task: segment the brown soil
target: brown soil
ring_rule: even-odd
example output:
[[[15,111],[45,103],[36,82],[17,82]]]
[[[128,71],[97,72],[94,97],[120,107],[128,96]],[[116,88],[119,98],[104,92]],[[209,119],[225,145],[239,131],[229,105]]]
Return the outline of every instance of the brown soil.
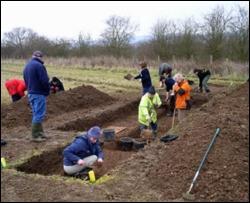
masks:
[[[103,104],[111,104],[114,99],[108,95],[98,90],[92,86],[87,86],[84,85],[71,89],[67,91],[59,92],[56,94],[52,94],[48,96],[47,101],[47,113],[46,119],[52,118],[57,115],[64,113],[86,108],[93,107]],[[1,107],[1,122],[2,126],[5,126],[9,128],[14,127],[20,125],[30,125],[31,121],[32,112],[30,108],[27,96],[21,99],[21,100],[6,107]]]
[[[25,139],[30,129],[28,125],[14,128],[7,124],[1,129],[3,138],[7,140],[8,144],[1,148],[1,156],[6,158],[7,162],[14,164],[28,155],[33,155],[35,151],[43,152],[40,156],[32,158],[22,166],[25,172],[44,174],[40,176],[18,172],[14,169],[1,170],[1,201],[171,201],[176,200],[183,201],[182,194],[188,190],[200,162],[217,127],[221,128],[221,132],[214,145],[192,191],[195,195],[195,201],[249,201],[249,84],[247,83],[236,89],[232,90],[219,86],[211,86],[212,93],[208,95],[193,92],[194,106],[189,112],[188,116],[181,125],[176,121],[174,132],[179,136],[177,140],[167,143],[153,142],[138,151],[124,152],[114,147],[112,143],[108,144],[104,143],[104,151],[106,155],[105,164],[102,168],[95,169],[98,176],[108,173],[115,178],[103,184],[94,186],[73,181],[68,181],[44,175],[62,174],[61,157],[62,150],[74,137],[77,131],[87,129],[92,125],[101,123],[101,127],[116,126],[127,127],[117,135],[116,140],[123,136],[138,137],[139,132],[137,120],[137,114],[138,96],[129,98],[132,102],[118,98],[111,103],[89,104],[78,110],[75,106],[73,110],[69,109],[67,113],[61,114],[52,113],[44,124],[46,133],[51,136],[51,140],[41,144],[32,143]],[[164,109],[159,109],[159,136],[163,136],[171,127],[172,117],[165,117]],[[16,112],[9,113],[9,116],[14,118],[21,110],[16,107]],[[6,113],[9,106],[2,109]],[[104,94],[98,91],[97,96]]]
[[[47,175],[59,175],[64,176],[62,155],[63,151],[64,148],[58,148],[58,149],[48,152],[46,152],[40,155],[32,157],[32,158],[17,168],[17,170],[22,171],[26,173],[38,174]],[[100,178],[102,176],[106,174],[123,160],[125,160],[133,154],[133,152],[131,151],[126,151],[118,150],[113,147],[107,149],[104,147],[103,151],[105,155],[105,161],[102,166],[102,167],[97,166],[99,165],[94,165],[93,168],[95,172],[96,178]]]

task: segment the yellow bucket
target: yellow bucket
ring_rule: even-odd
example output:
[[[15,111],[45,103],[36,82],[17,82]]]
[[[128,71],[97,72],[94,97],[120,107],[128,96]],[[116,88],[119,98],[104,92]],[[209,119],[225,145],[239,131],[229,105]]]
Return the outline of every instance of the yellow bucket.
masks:
[[[92,170],[88,172],[90,182],[93,183],[96,181],[95,176],[95,174],[93,170]]]
[[[5,158],[1,158],[1,166],[2,168],[6,168],[7,165],[6,162]]]

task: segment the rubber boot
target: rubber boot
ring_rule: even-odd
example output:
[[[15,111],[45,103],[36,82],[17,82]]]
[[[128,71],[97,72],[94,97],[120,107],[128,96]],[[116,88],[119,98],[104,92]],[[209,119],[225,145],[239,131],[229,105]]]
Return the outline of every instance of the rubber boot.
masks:
[[[49,137],[45,135],[47,134],[45,134],[43,128],[42,123],[38,123],[39,129],[39,134],[42,138],[46,139]]]
[[[41,142],[46,140],[43,138],[42,137],[40,123],[32,123],[32,141],[37,142]]]
[[[157,139],[157,131],[154,131],[152,132],[153,136],[153,140],[156,141]]]

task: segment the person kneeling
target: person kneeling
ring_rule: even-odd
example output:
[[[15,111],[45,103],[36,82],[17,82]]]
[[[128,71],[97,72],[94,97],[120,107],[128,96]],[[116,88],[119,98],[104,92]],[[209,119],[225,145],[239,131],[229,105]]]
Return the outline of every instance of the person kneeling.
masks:
[[[103,162],[104,155],[100,146],[99,142],[99,138],[101,134],[101,129],[97,126],[90,128],[87,132],[80,135],[76,137],[72,143],[64,149],[63,153],[64,159],[64,169],[65,173],[69,175],[73,175],[73,176],[85,171],[85,170],[89,168],[97,161],[97,162],[100,166]]]

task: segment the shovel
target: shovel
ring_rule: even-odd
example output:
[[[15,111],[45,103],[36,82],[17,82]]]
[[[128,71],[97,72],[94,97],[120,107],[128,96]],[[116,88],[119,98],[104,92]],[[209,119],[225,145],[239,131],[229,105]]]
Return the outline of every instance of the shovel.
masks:
[[[171,129],[173,129],[175,120],[176,109],[175,107],[173,114],[172,125]]]
[[[199,167],[193,179],[189,189],[187,192],[182,195],[184,199],[189,200],[194,200],[194,195],[190,193],[193,187],[195,182],[198,177],[200,171],[205,162],[209,152],[211,148],[215,142],[216,139],[220,132],[220,128],[217,128],[215,133],[213,137],[211,142],[210,143],[204,156],[200,163]]]
[[[131,80],[134,78],[131,74],[128,74],[124,76],[124,79]]]

